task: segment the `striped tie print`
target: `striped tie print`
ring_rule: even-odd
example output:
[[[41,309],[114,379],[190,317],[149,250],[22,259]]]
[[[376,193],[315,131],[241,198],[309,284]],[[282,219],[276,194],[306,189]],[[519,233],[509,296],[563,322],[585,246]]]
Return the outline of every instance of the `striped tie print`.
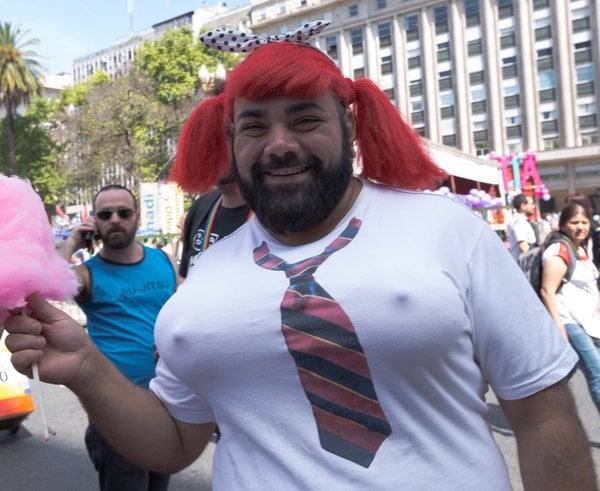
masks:
[[[349,244],[358,232],[361,222],[354,217],[341,234],[321,254],[290,265],[270,252],[265,241],[254,252],[254,261],[261,267],[272,270],[284,271],[290,282],[281,304],[282,330],[289,351],[295,361],[299,377],[313,411],[322,448],[332,453],[368,468],[378,449],[392,431],[377,398],[366,358],[351,321],[341,307],[314,278],[317,268],[332,254]]]

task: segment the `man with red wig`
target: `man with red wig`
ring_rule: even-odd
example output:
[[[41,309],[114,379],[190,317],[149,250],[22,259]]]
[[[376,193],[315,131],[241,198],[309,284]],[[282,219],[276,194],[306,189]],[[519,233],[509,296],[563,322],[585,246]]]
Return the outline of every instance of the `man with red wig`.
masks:
[[[429,158],[427,150],[380,89],[370,81],[346,79],[327,56],[304,42],[327,25],[316,22],[287,35],[263,39],[226,30],[204,34],[203,42],[218,49],[251,52],[229,75],[224,93],[199,105],[184,129],[172,177],[189,191],[206,191],[214,186],[230,155],[241,192],[256,216],[206,251],[157,319],[156,340],[161,357],[149,392],[129,385],[79,332],[69,318],[34,295],[29,300],[30,316],[13,316],[6,322],[15,366],[26,374],[35,360],[45,381],[65,384],[76,393],[108,440],[130,459],[146,467],[174,473],[192,462],[205,447],[217,422],[222,435],[214,456],[213,489],[362,489],[512,489],[506,467],[491,433],[485,391],[493,389],[516,434],[525,489],[595,489],[595,478],[587,441],[564,380],[577,359],[496,235],[483,220],[458,203],[438,194],[421,192],[445,175]]]

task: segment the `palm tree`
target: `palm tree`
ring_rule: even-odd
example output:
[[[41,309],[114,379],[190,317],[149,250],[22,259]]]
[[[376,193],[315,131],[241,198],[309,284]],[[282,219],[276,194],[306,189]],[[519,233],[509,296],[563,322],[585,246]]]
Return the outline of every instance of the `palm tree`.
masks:
[[[43,90],[41,64],[36,59],[37,53],[29,48],[40,43],[38,39],[23,39],[30,31],[23,31],[19,28],[13,28],[9,22],[0,23],[0,101],[6,112],[8,148],[8,165],[9,175],[17,174],[16,161],[14,126],[15,111],[19,105],[29,103],[31,97],[41,95]]]

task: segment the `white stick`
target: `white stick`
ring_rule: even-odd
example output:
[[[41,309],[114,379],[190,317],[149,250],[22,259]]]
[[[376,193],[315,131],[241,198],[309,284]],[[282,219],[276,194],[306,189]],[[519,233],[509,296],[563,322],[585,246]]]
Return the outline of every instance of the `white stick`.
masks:
[[[43,426],[44,426],[44,440],[48,442],[50,435],[55,436],[56,432],[49,426],[46,411],[42,389],[40,381],[39,372],[38,368],[37,363],[33,363],[32,367],[33,377],[33,383],[36,391],[39,397],[40,406]]]

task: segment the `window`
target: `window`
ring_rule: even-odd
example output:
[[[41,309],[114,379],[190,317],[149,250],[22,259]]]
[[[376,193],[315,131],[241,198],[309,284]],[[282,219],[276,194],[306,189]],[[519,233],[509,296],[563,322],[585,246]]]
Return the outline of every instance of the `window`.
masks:
[[[434,14],[435,30],[436,34],[440,34],[448,32],[449,28],[448,23],[448,10],[447,6],[443,6],[434,8]]]
[[[473,132],[474,141],[477,142],[487,142],[488,138],[488,130],[481,130]]]
[[[412,112],[411,115],[411,121],[413,124],[416,123],[423,123],[424,121],[424,111],[419,111],[417,112]]]
[[[284,15],[286,12],[286,3],[284,2],[279,2],[277,5],[277,9],[278,15]]]
[[[498,7],[498,15],[499,19],[510,17],[513,15],[513,4],[512,0],[499,0],[497,1]]]
[[[447,107],[442,107],[441,110],[440,114],[442,119],[446,119],[454,117],[454,106],[445,106]]]
[[[442,136],[442,142],[443,144],[448,146],[455,147],[457,143],[456,135],[454,134],[452,135],[446,135]]]
[[[452,78],[450,77],[439,78],[439,90],[442,91],[447,90],[451,90],[452,88]]]
[[[416,68],[421,66],[421,57],[419,56],[416,56],[408,58],[408,67],[409,69]]]
[[[551,120],[549,121],[543,121],[541,127],[542,125],[542,132],[543,134],[552,133],[557,133],[558,131],[558,124],[557,120]]]
[[[412,97],[424,94],[423,93],[423,86],[421,80],[416,80],[418,81],[411,81],[410,84],[410,89],[409,89],[411,98]]]
[[[388,98],[388,99],[393,100],[395,99],[395,92],[394,88],[390,88],[383,90],[383,91]]]
[[[325,46],[327,55],[334,60],[337,60],[338,56],[338,43],[337,36],[327,36],[325,39]]]
[[[378,24],[378,31],[379,43],[380,47],[385,47],[391,45],[391,22],[385,22]]]
[[[483,71],[479,71],[477,72],[473,72],[469,74],[469,78],[470,82],[471,85],[475,85],[479,84],[484,83],[484,73]]]
[[[576,76],[577,82],[582,82],[589,81],[593,80],[594,76],[594,72],[593,65],[589,64],[591,65],[580,66],[576,68]]]
[[[539,97],[540,103],[557,101],[556,100],[556,89],[553,88],[549,89],[543,90],[539,92]]]
[[[404,26],[405,28],[407,41],[411,41],[419,39],[419,30],[418,15],[407,15],[404,20]]]
[[[587,49],[575,51],[575,64],[580,64],[592,62],[592,53],[591,48],[587,48]]]
[[[357,4],[353,4],[348,7],[349,16],[351,17],[359,15],[358,14],[358,6]]]
[[[535,29],[535,37],[536,41],[538,41],[546,39],[550,39],[552,35],[550,26],[546,26]]]
[[[533,5],[534,10],[539,10],[550,6],[549,5],[550,0],[534,0]]]
[[[512,126],[507,126],[506,129],[506,134],[507,138],[513,138],[520,137],[522,136],[521,131],[521,125],[516,125]]]
[[[595,133],[591,133],[589,134],[582,134],[581,137],[582,145],[585,146],[594,145],[598,143],[598,135]]]
[[[468,42],[468,55],[471,56],[479,54],[483,53],[482,52],[482,40],[480,39],[476,39],[478,40],[473,40]]]
[[[392,57],[393,56],[389,55],[387,56],[383,56],[381,60],[381,75],[386,74],[393,73],[393,66]]]
[[[577,85],[577,96],[579,97],[586,96],[594,94],[594,84],[592,81],[580,84]]]
[[[468,27],[480,24],[479,9],[479,0],[464,0],[464,7],[466,19],[466,23],[467,27]]]
[[[351,36],[352,50],[353,54],[358,54],[363,53],[363,29],[356,29],[351,31]]]
[[[363,67],[359,68],[354,69],[353,73],[353,77],[354,79],[363,78],[365,77],[365,68]]]
[[[516,44],[516,37],[514,32],[512,32],[507,34],[500,37],[500,44],[501,48],[505,48],[515,46]]]
[[[542,58],[537,59],[537,67],[538,71],[549,70],[553,69],[554,68],[553,59],[552,57],[546,57]]]
[[[502,67],[502,75],[504,79],[508,79],[517,77],[518,75],[518,69],[516,64],[511,64],[513,65],[506,65]]]
[[[387,4],[386,0],[376,0],[376,9],[382,9],[386,8]]]
[[[592,128],[597,126],[596,115],[597,114],[590,114],[592,115],[588,115],[579,117],[579,126],[581,129],[588,128]]]
[[[486,103],[485,99],[480,101],[474,102],[471,104],[471,108],[472,114],[478,114],[485,113],[486,111]]]
[[[437,59],[438,62],[442,62],[450,60],[450,55],[449,42],[444,42],[446,43],[442,43],[438,44]]]
[[[586,17],[582,18],[576,19],[572,21],[573,31],[574,32],[586,31],[590,29],[590,19],[589,17]]]

